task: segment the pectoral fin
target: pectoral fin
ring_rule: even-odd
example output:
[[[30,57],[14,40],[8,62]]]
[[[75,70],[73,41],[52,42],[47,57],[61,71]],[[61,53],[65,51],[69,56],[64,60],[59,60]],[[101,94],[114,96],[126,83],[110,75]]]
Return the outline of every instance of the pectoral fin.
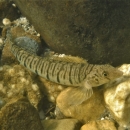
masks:
[[[93,93],[92,86],[90,84],[89,85],[87,81],[85,81],[82,86],[84,86],[80,88],[83,90],[81,91],[86,92],[88,98],[90,98],[91,97]]]
[[[69,87],[67,88],[63,91],[61,92],[59,96],[61,96],[62,100],[64,103],[70,105],[68,106],[75,105],[79,105],[80,104],[91,97],[93,93],[93,92],[92,88],[79,87],[71,88],[73,87]]]
[[[74,105],[78,105],[82,103],[88,99],[92,96],[93,92],[92,88],[78,87],[77,88],[73,88],[73,90],[71,92],[70,96],[70,100],[72,103],[70,104]]]

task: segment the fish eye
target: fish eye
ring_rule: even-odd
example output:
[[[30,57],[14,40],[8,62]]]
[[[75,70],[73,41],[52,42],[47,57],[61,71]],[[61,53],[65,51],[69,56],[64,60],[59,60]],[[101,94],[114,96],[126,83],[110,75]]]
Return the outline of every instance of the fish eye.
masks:
[[[103,72],[103,76],[106,77],[108,76],[108,73],[107,72]]]

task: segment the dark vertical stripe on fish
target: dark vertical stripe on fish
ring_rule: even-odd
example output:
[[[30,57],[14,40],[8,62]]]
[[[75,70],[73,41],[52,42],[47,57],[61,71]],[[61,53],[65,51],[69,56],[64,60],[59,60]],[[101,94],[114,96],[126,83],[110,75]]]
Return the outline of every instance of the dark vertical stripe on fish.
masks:
[[[43,67],[44,61],[42,58],[41,63],[39,67],[39,70],[42,76]]]
[[[43,63],[42,75],[47,79],[48,79],[47,75],[48,69],[49,68],[48,61],[46,59]]]
[[[68,65],[69,71],[69,81],[71,85],[73,83],[71,77],[72,79],[71,74],[72,67],[71,63],[69,67]]]
[[[32,64],[33,60],[35,57],[34,56],[32,57],[31,55],[30,64],[28,65],[30,70],[32,68]]]
[[[53,81],[59,83],[58,77],[61,70],[62,72],[62,69],[64,65],[62,63],[64,62],[59,62],[59,61],[55,63],[55,65],[53,73]]]
[[[21,62],[21,58],[23,54],[21,51],[16,55],[18,60]]]
[[[55,72],[54,70],[57,82],[58,83],[60,83],[60,72],[61,74],[64,68],[64,64],[61,64],[64,62],[57,62],[56,66],[55,67]]]
[[[50,80],[51,78],[52,80],[54,76],[53,75],[54,70],[55,66],[55,63],[54,62],[50,62],[50,65],[48,70],[50,70],[48,72]]]
[[[37,57],[35,68],[35,72],[38,74],[39,74],[38,69],[39,64],[41,59]]]
[[[87,64],[87,66],[83,64],[81,66],[79,77],[81,83],[86,77],[87,73],[86,71],[88,67],[89,69],[89,64]]]
[[[54,74],[54,73],[56,70],[55,71],[56,64],[55,62],[53,68],[52,73],[52,77],[56,76]]]
[[[27,55],[26,59],[24,61],[24,66],[27,67],[28,67],[28,59],[30,56],[31,55]]]
[[[76,65],[75,71],[74,74],[74,78],[76,84],[77,82],[77,85],[80,81],[79,77],[79,73],[80,71],[79,70],[81,66],[79,63],[78,65]]]
[[[88,74],[92,71],[95,65],[91,64],[90,65],[90,69],[88,70]],[[87,71],[86,69],[85,73]]]
[[[37,73],[40,75],[41,74],[40,67],[42,60],[42,58],[40,58],[38,62],[37,66],[36,70],[37,68]]]

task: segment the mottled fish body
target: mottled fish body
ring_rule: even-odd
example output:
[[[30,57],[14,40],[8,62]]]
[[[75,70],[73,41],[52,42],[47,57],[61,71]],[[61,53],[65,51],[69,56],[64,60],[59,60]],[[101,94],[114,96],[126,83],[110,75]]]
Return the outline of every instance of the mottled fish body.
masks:
[[[89,98],[92,94],[93,93],[92,88],[93,87],[99,86],[117,78],[121,76],[122,76],[122,72],[115,68],[110,65],[95,65],[87,63],[81,63],[69,62],[62,60],[56,60],[55,58],[51,57],[42,57],[38,56],[35,54],[30,53],[19,46],[15,43],[16,44],[12,44],[11,50],[14,55],[20,63],[21,64],[33,72],[46,79],[59,84],[71,86],[77,86],[78,88],[77,94],[78,92],[79,94],[79,89],[83,90],[83,93],[87,93],[87,96],[85,96],[85,99]],[[80,93],[81,97],[82,97],[81,91]]]
[[[69,62],[54,60],[50,58],[45,58],[34,55],[26,51],[14,44],[13,44],[11,49],[14,55],[20,63],[21,64],[33,72],[39,75],[44,78],[53,82],[65,85],[80,86],[82,81],[86,78],[87,74],[89,74],[92,69],[95,66],[91,64],[89,64],[73,63]]]

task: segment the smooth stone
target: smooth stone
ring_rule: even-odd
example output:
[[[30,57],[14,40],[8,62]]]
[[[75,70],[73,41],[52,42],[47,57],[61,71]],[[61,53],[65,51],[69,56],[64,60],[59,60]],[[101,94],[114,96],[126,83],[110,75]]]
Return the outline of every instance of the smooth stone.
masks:
[[[76,100],[76,96],[75,94],[75,99],[73,100],[71,101],[70,96],[71,95],[69,95],[67,90],[69,90],[73,91],[73,88],[71,87],[69,87],[62,91],[58,96],[56,102],[58,109],[56,112],[56,115],[58,119],[63,117],[63,114],[65,117],[69,117],[77,119],[82,122],[84,123],[88,123],[86,122],[99,119],[106,109],[105,106],[103,94],[103,88],[102,88],[103,86],[98,87],[100,88],[94,88],[93,90],[94,92],[92,96],[88,99],[82,103],[77,105],[73,105],[73,101]],[[59,116],[62,115],[61,117]],[[79,98],[78,96],[77,98]]]
[[[82,126],[80,130],[117,130],[113,122],[109,120],[98,120],[96,121],[92,121]]]

